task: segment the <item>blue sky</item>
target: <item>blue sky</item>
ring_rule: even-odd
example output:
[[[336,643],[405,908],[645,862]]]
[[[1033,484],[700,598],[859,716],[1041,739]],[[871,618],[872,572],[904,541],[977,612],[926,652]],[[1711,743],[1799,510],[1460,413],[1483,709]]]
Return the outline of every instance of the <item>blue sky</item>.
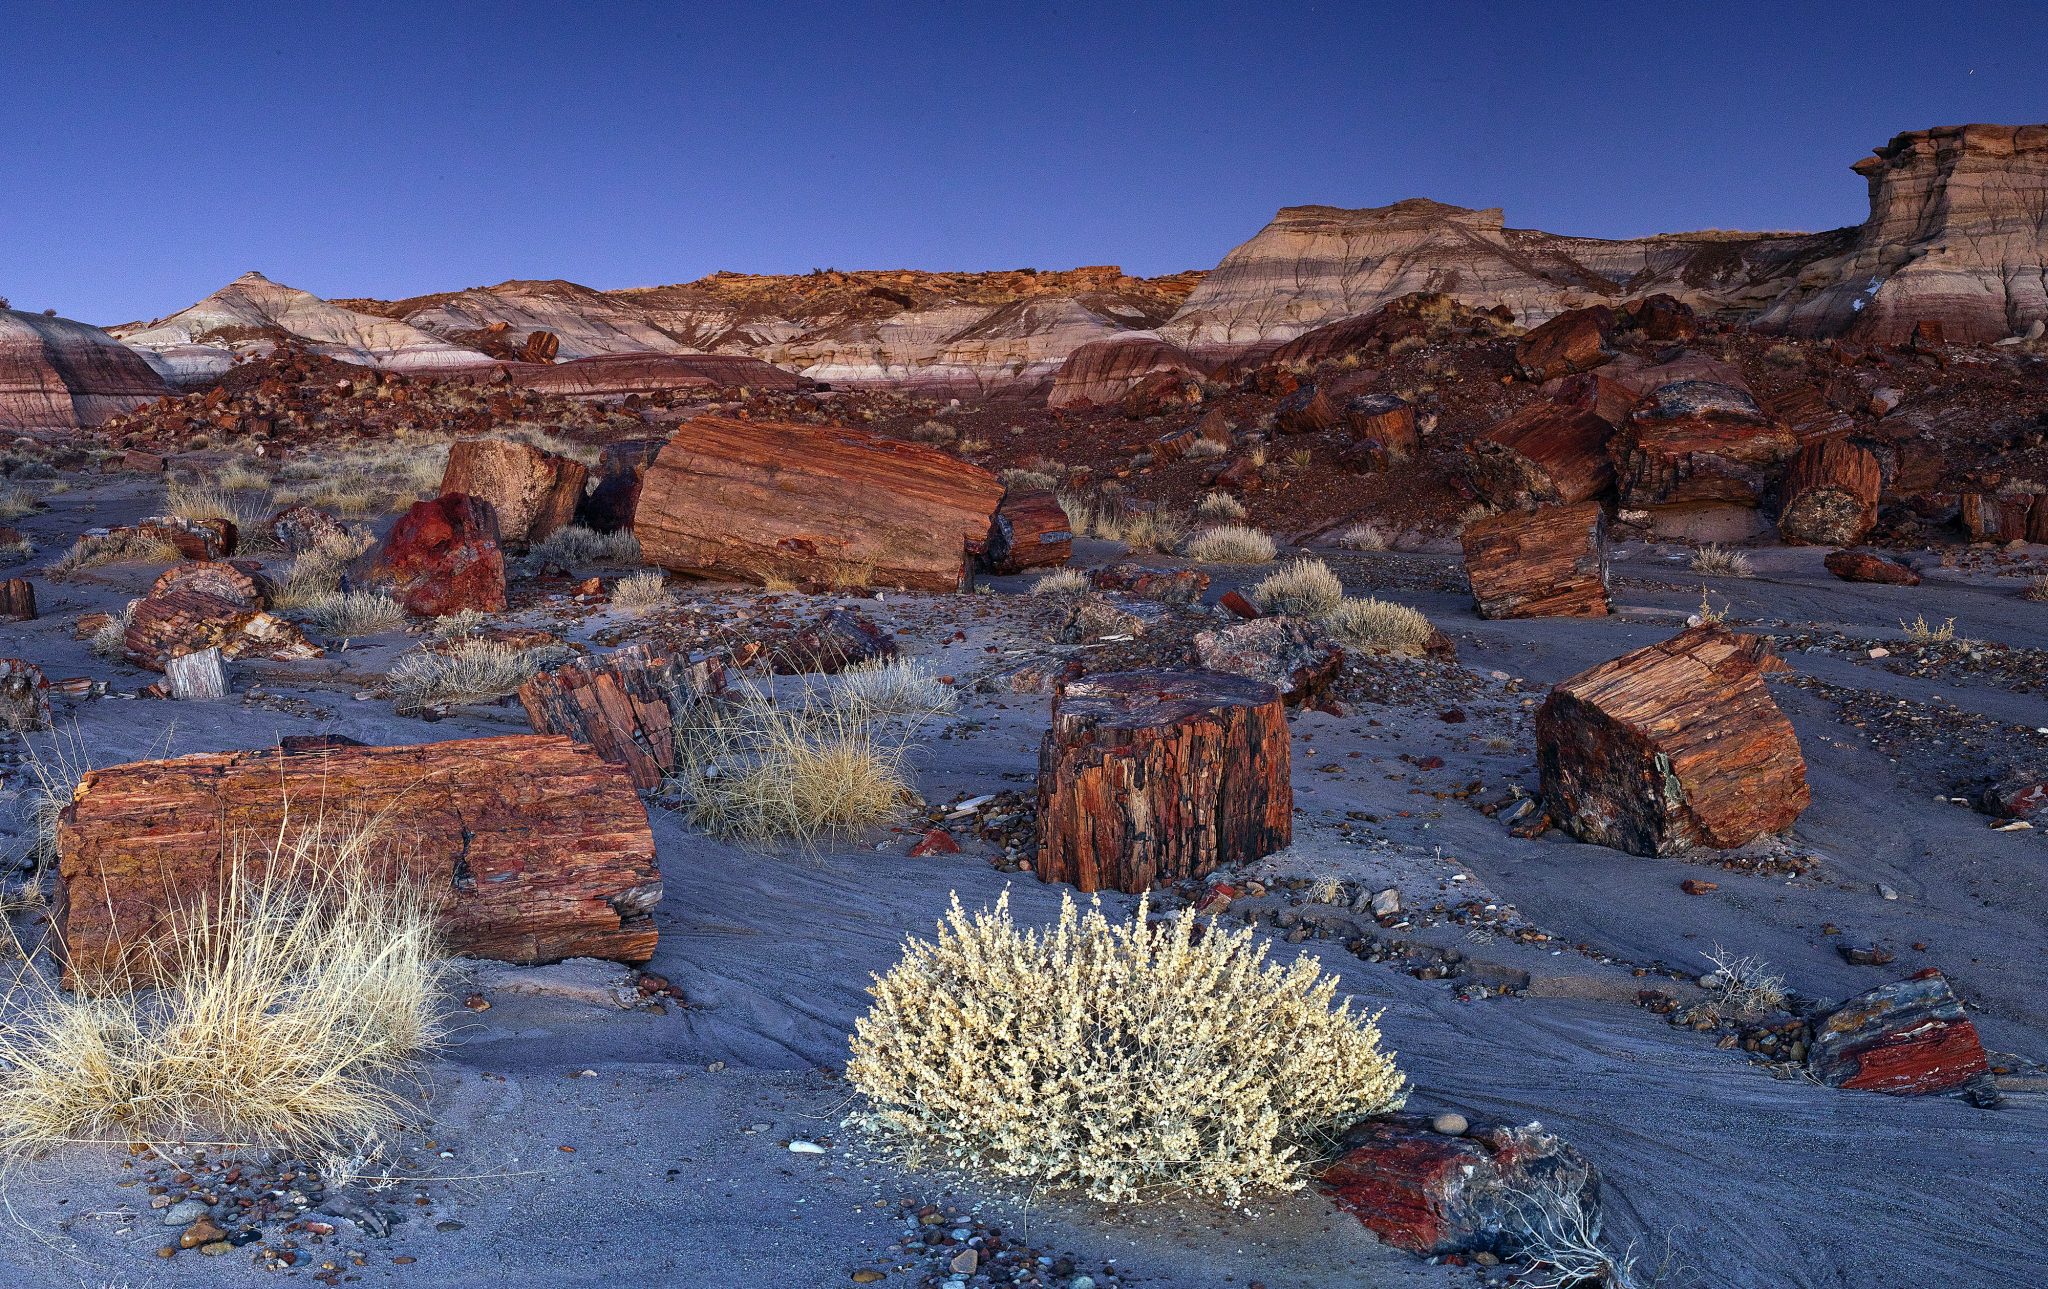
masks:
[[[605,288],[682,281],[719,269],[1066,267],[1111,262],[1143,274],[1209,266],[1286,204],[1376,205],[1412,196],[1505,209],[1512,225],[1619,237],[1701,227],[1826,228],[1862,220],[1865,186],[1846,167],[1898,131],[1942,123],[2048,121],[2048,8],[2040,4],[1621,3],[883,4],[354,3],[105,5],[12,0],[0,6],[0,296],[102,324],[171,313],[250,267],[326,296],[399,296],[527,277],[562,277]]]

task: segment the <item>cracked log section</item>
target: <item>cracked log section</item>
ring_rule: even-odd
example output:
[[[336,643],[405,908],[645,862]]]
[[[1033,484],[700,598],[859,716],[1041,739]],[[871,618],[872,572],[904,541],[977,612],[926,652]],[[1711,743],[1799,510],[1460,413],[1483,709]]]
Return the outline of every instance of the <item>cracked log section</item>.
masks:
[[[1471,444],[1470,468],[1473,486],[1486,501],[1498,507],[1527,509],[1543,505],[1572,505],[1603,497],[1614,485],[1614,468],[1607,449],[1614,428],[1593,412],[1549,402],[1530,405],[1501,422]]]
[[[1760,642],[1709,624],[1597,665],[1556,685],[1538,712],[1535,724],[1542,794],[1554,820],[1579,839],[1641,855],[1671,854],[1695,847],[1733,848],[1788,827],[1811,801],[1804,764],[1793,729],[1766,689],[1761,674],[1771,661]]]
[[[536,733],[568,735],[591,746],[605,762],[624,767],[636,789],[655,789],[675,766],[675,719],[703,696],[723,689],[724,670],[718,658],[701,658],[683,664],[654,654],[644,643],[621,647],[600,659],[578,658],[541,671],[520,687],[517,695]]]
[[[442,928],[452,953],[525,964],[588,956],[641,964],[651,958],[657,939],[651,912],[662,896],[648,816],[625,771],[565,737],[520,735],[379,748],[326,739],[305,750],[271,749],[185,756],[88,771],[61,817],[58,830],[60,893],[54,920],[72,974],[147,970],[149,946],[174,929],[178,913],[216,896],[237,849],[260,868],[273,840],[298,825],[374,822],[387,845],[371,845],[372,862],[420,881],[440,900]]]
[[[852,428],[700,417],[682,424],[646,472],[632,527],[648,563],[686,574],[764,583],[774,580],[814,586],[869,585],[941,592],[965,590],[975,559],[985,550],[1004,486],[989,472],[935,449]]]
[[[1870,451],[1842,439],[1829,439],[1807,444],[1794,460],[1781,487],[1783,502],[1778,524],[1782,539],[1789,544],[1853,546],[1862,541],[1876,524],[1882,480],[1879,462]]]
[[[1610,611],[1604,545],[1604,510],[1598,503],[1544,508],[1531,512],[1505,512],[1468,524],[1461,537],[1467,574],[1479,616],[1490,619],[1560,616],[1606,616]]]
[[[1253,860],[1289,845],[1291,838],[1290,742],[1281,693],[1271,684],[1216,672],[1144,670],[1094,675],[1070,682],[1054,701],[1051,727],[1041,745],[1038,791],[1040,842],[1036,870],[1041,880],[1073,883],[1084,891],[1144,892],[1157,881],[1203,876],[1222,864]]]

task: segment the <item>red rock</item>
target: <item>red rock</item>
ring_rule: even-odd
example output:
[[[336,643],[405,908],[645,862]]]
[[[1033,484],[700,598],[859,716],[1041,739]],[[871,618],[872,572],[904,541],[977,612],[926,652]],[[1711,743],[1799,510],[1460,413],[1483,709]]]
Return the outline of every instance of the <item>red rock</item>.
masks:
[[[1349,398],[1344,404],[1343,416],[1355,439],[1366,449],[1375,468],[1384,469],[1406,462],[1419,448],[1419,439],[1414,408],[1404,400],[1392,395],[1366,395]]]
[[[1561,313],[1527,333],[1517,342],[1515,355],[1517,366],[1527,379],[1541,381],[1588,370],[1613,360],[1615,353],[1609,346],[1607,335],[1616,322],[1614,312],[1602,305]]]
[[[814,624],[794,633],[773,648],[768,663],[778,674],[837,673],[855,665],[885,661],[897,657],[898,647],[893,636],[865,616],[846,608],[834,608]]]
[[[1261,611],[1240,591],[1233,589],[1222,596],[1218,601],[1219,606],[1243,619],[1250,620],[1263,616]]]
[[[1914,569],[1897,558],[1862,550],[1839,550],[1828,553],[1823,562],[1828,571],[1844,581],[1911,586],[1919,586],[1920,576]]]
[[[1208,373],[1181,349],[1147,332],[1089,341],[1073,349],[1060,365],[1047,398],[1047,406],[1056,409],[1116,405],[1136,386],[1153,377],[1164,374],[1170,379],[1201,379]]]
[[[1707,894],[1719,889],[1718,883],[1696,879],[1686,879],[1680,882],[1680,888],[1685,894],[1697,896]]]
[[[1175,370],[1156,371],[1134,384],[1117,404],[1126,418],[1136,420],[1160,416],[1198,404],[1202,397],[1200,379]]]
[[[1501,508],[1532,508],[1539,505],[1571,505],[1602,498],[1614,484],[1614,465],[1607,449],[1614,427],[1591,411],[1545,402],[1530,405],[1492,427],[1470,445],[1473,484],[1483,498]]]
[[[624,767],[637,790],[656,789],[675,764],[675,722],[678,712],[724,687],[724,668],[715,657],[684,663],[655,655],[644,643],[627,644],[601,658],[576,658],[542,670],[519,687],[517,696],[535,734],[564,734],[592,747],[606,762]]]
[[[1336,427],[1343,419],[1343,413],[1332,398],[1314,384],[1306,384],[1279,401],[1274,408],[1274,428],[1282,434],[1300,434],[1319,433]]]
[[[174,547],[183,558],[194,560],[218,560],[233,555],[237,549],[239,533],[235,523],[224,517],[195,519],[176,516],[155,516],[143,520],[133,527],[142,535],[162,541]]]
[[[1400,1114],[1358,1123],[1338,1137],[1341,1153],[1314,1176],[1317,1187],[1391,1246],[1422,1255],[1486,1252],[1509,1257],[1520,1251],[1529,1236],[1528,1217],[1518,1219],[1514,1195],[1544,1189],[1576,1194],[1588,1212],[1598,1213],[1599,1173],[1575,1149],[1533,1123],[1524,1127],[1473,1126],[1461,1137],[1436,1133],[1426,1115]]]
[[[124,472],[158,474],[163,473],[166,467],[166,459],[160,454],[131,449],[123,453],[119,459],[119,468]]]
[[[2019,818],[2048,812],[2048,766],[2037,766],[2009,772],[1983,792],[1980,803],[1987,813],[2003,818]]]
[[[498,541],[516,548],[536,542],[570,523],[583,494],[588,471],[582,464],[524,443],[500,439],[462,439],[452,444],[440,488],[442,494],[466,494],[487,501],[498,525]]]
[[[1661,292],[1628,302],[1621,307],[1621,321],[1624,327],[1639,334],[1645,339],[1660,343],[1684,342],[1694,338],[1698,329],[1698,317],[1691,307],[1667,293]]]
[[[907,852],[909,857],[928,857],[936,855],[959,853],[961,849],[958,843],[946,830],[939,828],[931,828]]]
[[[1468,579],[1480,617],[1493,619],[1557,616],[1605,616],[1609,613],[1608,578],[1604,546],[1605,514],[1596,502],[1573,506],[1545,506],[1532,511],[1504,511],[1469,524],[1460,535]]]
[[[1073,534],[1068,516],[1052,490],[1013,490],[1006,493],[997,510],[988,542],[987,565],[998,574],[1014,574],[1032,569],[1063,566],[1071,556]]]
[[[554,333],[543,330],[537,330],[528,334],[521,347],[520,358],[524,363],[549,364],[554,362],[560,350],[560,339]]]
[[[463,494],[448,494],[414,504],[395,524],[374,558],[374,576],[390,579],[404,608],[418,616],[441,617],[468,610],[493,613],[506,608],[504,560],[498,543],[495,517],[488,502]]]
[[[1940,970],[1931,967],[1914,976],[1861,994],[1815,1023],[1807,1067],[1816,1079],[1831,1086],[1897,1095],[1923,1095],[1957,1092],[1980,1104],[1996,1102],[1998,1096],[1978,1033]]]
[[[1194,569],[1158,569],[1131,562],[1123,562],[1096,570],[1090,576],[1090,585],[1096,590],[1122,593],[1171,604],[1190,604],[1200,599],[1210,584],[1210,575]]]

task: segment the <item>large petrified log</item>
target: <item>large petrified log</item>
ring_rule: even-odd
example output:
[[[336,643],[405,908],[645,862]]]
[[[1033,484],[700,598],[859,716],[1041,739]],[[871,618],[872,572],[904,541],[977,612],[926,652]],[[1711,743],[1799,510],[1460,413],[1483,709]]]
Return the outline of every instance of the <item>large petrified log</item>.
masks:
[[[1071,555],[1073,535],[1070,520],[1053,492],[1041,489],[1007,492],[997,510],[990,534],[986,560],[992,571],[1002,574],[1013,574],[1031,569],[1064,565]]]
[[[974,560],[985,548],[1004,487],[990,472],[926,446],[849,428],[701,417],[681,425],[646,474],[632,524],[648,562],[674,571],[763,582],[773,579],[826,585],[868,583],[934,592],[965,589]]]
[[[440,922],[453,952],[528,964],[582,956],[645,962],[657,941],[651,913],[662,892],[647,815],[624,770],[565,737],[525,735],[372,748],[324,740],[305,751],[278,749],[194,755],[88,771],[60,819],[57,841],[61,892],[53,920],[73,973],[118,971],[174,926],[176,913],[212,896],[237,851],[258,870],[292,848],[268,844],[298,828],[373,825],[382,843],[368,849],[387,874],[407,874],[440,900]]]
[[[1491,619],[1556,616],[1606,616],[1610,611],[1604,543],[1605,514],[1598,502],[1570,506],[1543,507],[1533,512],[1508,511],[1471,523],[1461,535],[1466,570],[1479,616]]]
[[[226,658],[259,658],[279,661],[320,657],[324,651],[310,642],[295,624],[264,611],[186,587],[175,587],[136,601],[123,638],[123,655],[138,666],[162,672],[170,658],[215,647]]]
[[[1553,818],[1579,839],[1642,855],[1668,854],[1699,846],[1729,849],[1789,826],[1811,801],[1795,732],[1767,691],[1761,676],[1765,655],[1753,641],[1708,624],[1595,666],[1557,684],[1538,712],[1535,725],[1542,794]]]
[[[1613,485],[1614,471],[1607,447],[1614,428],[1589,409],[1579,409],[1548,402],[1528,406],[1493,427],[1470,445],[1473,485],[1486,500],[1502,508],[1532,508],[1538,505],[1571,505],[1600,498]]]
[[[1708,381],[1684,380],[1657,387],[1630,415],[1608,443],[1621,503],[1634,508],[1691,503],[1718,502],[1755,507],[1799,444],[1794,434],[1768,417],[1745,390]]]
[[[1523,335],[1516,344],[1515,357],[1517,367],[1528,380],[1542,381],[1589,370],[1613,360],[1616,355],[1608,341],[1608,332],[1615,324],[1614,311],[1598,305],[1561,313]]]
[[[1908,1096],[1956,1092],[1981,1105],[1999,1099],[1979,1035],[1941,971],[1930,967],[1905,980],[1878,987],[1852,999],[1816,1022],[1807,1065],[1814,1078],[1830,1086]]]
[[[1224,863],[1255,859],[1290,844],[1292,804],[1289,733],[1280,691],[1272,685],[1219,673],[1146,670],[1097,675],[1070,682],[1054,701],[1051,728],[1042,741],[1038,782],[1039,878],[1073,883],[1086,892],[1107,888],[1138,894],[1159,880],[1202,876]]]
[[[1794,459],[1781,487],[1783,502],[1778,524],[1782,539],[1791,544],[1852,546],[1863,540],[1875,525],[1882,480],[1878,460],[1871,452],[1843,439],[1824,439],[1807,444]]]
[[[1367,457],[1378,469],[1406,462],[1418,450],[1419,440],[1414,406],[1395,395],[1356,395],[1345,402],[1344,415],[1354,437],[1365,448]]]
[[[565,734],[591,746],[606,762],[624,767],[636,788],[653,790],[675,766],[675,719],[697,699],[724,686],[723,665],[714,657],[683,663],[655,655],[644,643],[623,646],[600,659],[579,658],[540,671],[519,688],[518,697],[536,734]]]
[[[453,442],[440,486],[441,494],[467,494],[489,502],[498,526],[498,541],[518,548],[537,541],[572,522],[589,471],[580,463],[521,442],[499,439],[466,439]]]
[[[1911,586],[1920,585],[1920,576],[1912,567],[1895,557],[1863,550],[1838,550],[1827,555],[1822,562],[1828,571],[1844,581]]]
[[[438,618],[463,611],[500,612],[506,607],[504,556],[499,545],[494,511],[488,502],[467,494],[445,494],[413,504],[396,522],[374,557],[373,576],[393,583],[397,597],[409,613]]]
[[[16,577],[0,581],[0,618],[16,621],[34,620],[38,615],[33,584],[25,578]]]

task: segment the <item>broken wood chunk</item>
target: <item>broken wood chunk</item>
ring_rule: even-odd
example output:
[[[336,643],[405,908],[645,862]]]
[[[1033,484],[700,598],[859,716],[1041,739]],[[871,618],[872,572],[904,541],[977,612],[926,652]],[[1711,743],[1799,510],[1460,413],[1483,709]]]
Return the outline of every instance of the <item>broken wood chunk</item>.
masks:
[[[1852,546],[1863,540],[1876,523],[1882,480],[1878,460],[1871,452],[1843,439],[1825,439],[1807,444],[1794,459],[1781,486],[1782,505],[1778,525],[1782,539],[1789,544]]]
[[[51,728],[50,687],[41,668],[23,659],[0,659],[0,729],[20,733],[36,732]]]
[[[606,761],[625,768],[636,789],[655,789],[675,765],[675,725],[678,714],[706,695],[723,688],[724,670],[717,658],[705,658],[682,664],[654,654],[647,645],[635,642],[600,658],[578,658],[540,671],[519,688],[518,697],[536,734],[564,734],[590,746]]]
[[[581,463],[521,442],[502,439],[463,439],[451,444],[439,492],[478,497],[489,503],[498,526],[498,540],[518,549],[539,541],[573,521],[589,471]]]
[[[1607,447],[1614,428],[1591,410],[1540,402],[1518,411],[1474,441],[1469,451],[1473,486],[1487,502],[1502,508],[1533,508],[1540,505],[1572,505],[1600,498],[1613,486],[1614,468]]]
[[[217,701],[227,697],[229,689],[221,652],[218,648],[208,648],[168,659],[164,665],[165,684],[172,699],[180,701]]]
[[[1071,555],[1073,535],[1069,518],[1052,490],[1028,490],[1006,493],[996,513],[989,540],[986,561],[991,571],[1001,574],[1014,574],[1032,569],[1063,566]]]
[[[33,584],[26,579],[17,577],[0,581],[0,618],[16,621],[34,620],[38,615]]]
[[[201,591],[175,587],[162,594],[153,594],[135,602],[123,639],[123,651],[129,662],[161,672],[170,658],[216,647],[226,658],[258,658],[278,661],[322,657],[325,651],[310,642],[295,624],[261,610],[246,607]]]
[[[1605,514],[1598,502],[1577,505],[1543,507],[1531,512],[1508,511],[1473,522],[1461,533],[1466,571],[1479,616],[1490,619],[1556,616],[1606,616],[1610,611],[1604,542]]]

